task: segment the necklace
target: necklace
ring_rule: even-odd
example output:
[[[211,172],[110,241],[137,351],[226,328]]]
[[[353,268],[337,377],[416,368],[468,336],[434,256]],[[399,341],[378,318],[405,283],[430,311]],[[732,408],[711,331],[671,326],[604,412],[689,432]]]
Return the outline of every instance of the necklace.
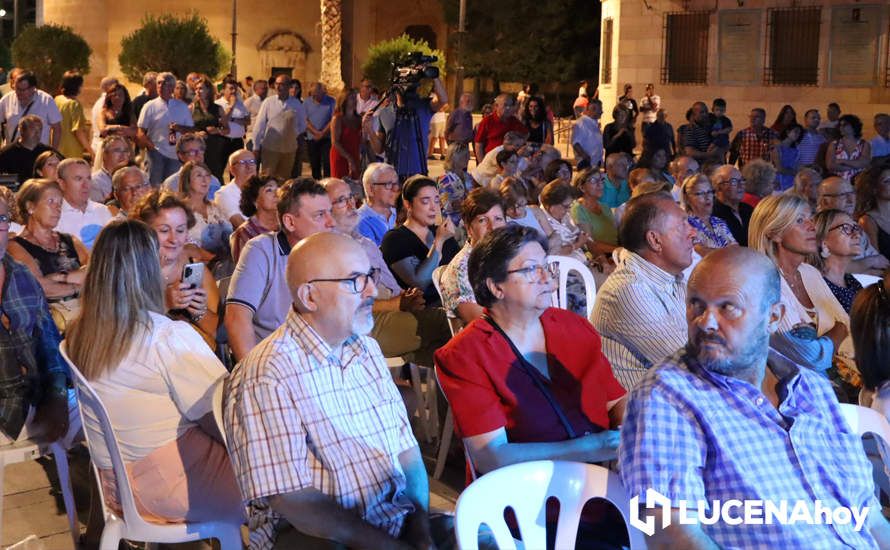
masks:
[[[26,229],[27,234],[22,235],[27,239],[33,242],[42,248],[50,252],[57,252],[59,248],[59,242],[58,234],[54,232],[50,233],[49,241],[40,239],[37,235]]]
[[[798,286],[798,282],[800,279],[800,273],[796,270],[792,276],[789,276],[785,271],[785,270],[780,267],[780,271],[782,275],[786,282],[792,290],[796,293],[799,288]],[[802,281],[799,282],[802,284]]]

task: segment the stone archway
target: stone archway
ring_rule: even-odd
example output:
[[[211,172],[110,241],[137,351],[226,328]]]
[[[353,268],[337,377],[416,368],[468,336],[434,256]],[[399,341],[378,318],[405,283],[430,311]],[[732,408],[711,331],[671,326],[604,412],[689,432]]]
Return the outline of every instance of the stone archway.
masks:
[[[276,30],[265,35],[259,42],[257,46],[261,70],[264,78],[271,75],[273,68],[291,68],[291,75],[305,76],[307,56],[312,50],[308,42],[298,33],[286,30]]]

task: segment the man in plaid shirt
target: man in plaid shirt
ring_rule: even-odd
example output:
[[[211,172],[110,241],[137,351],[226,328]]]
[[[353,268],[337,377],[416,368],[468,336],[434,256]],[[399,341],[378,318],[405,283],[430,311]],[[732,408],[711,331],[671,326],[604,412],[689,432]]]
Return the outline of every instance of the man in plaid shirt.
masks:
[[[242,494],[251,508],[251,548],[276,548],[334,547],[405,548],[429,548],[452,541],[450,516],[429,517],[428,478],[402,402],[377,343],[367,335],[373,325],[371,310],[377,292],[376,275],[360,245],[346,235],[320,232],[297,243],[288,257],[287,280],[294,301],[285,323],[254,348],[234,370],[228,382],[224,416],[230,454]]]
[[[890,529],[876,498],[871,466],[864,453],[861,440],[846,424],[828,380],[811,370],[794,363],[769,349],[768,340],[784,313],[778,271],[767,257],[748,248],[728,247],[706,257],[693,272],[688,284],[687,315],[689,338],[686,347],[647,374],[632,391],[624,421],[619,452],[621,475],[629,495],[646,502],[648,488],[659,492],[670,501],[670,508],[657,508],[650,547],[695,549],[712,548],[800,548],[817,549],[890,547]],[[851,523],[766,522],[762,513],[760,525],[742,523],[744,507],[729,507],[731,522],[715,508],[735,499],[743,503],[760,500],[780,506],[784,500],[790,510],[802,502],[813,515],[819,500],[826,509],[868,510],[858,529]],[[680,524],[680,502],[686,502],[687,516],[715,518],[715,523]],[[670,514],[671,525],[660,529],[663,515]]]
[[[771,162],[770,152],[773,145],[779,138],[778,133],[764,125],[766,117],[765,109],[760,108],[754,108],[749,115],[750,126],[739,131],[735,136],[730,146],[730,153],[729,164],[735,164],[738,160],[738,165],[741,169],[744,164],[758,158]]]

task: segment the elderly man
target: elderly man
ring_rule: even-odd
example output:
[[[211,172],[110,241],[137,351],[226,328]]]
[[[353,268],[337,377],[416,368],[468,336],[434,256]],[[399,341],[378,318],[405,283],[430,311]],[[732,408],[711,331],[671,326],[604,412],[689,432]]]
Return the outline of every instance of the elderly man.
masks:
[[[365,203],[358,211],[359,219],[357,227],[357,232],[369,239],[379,247],[386,232],[395,227],[396,215],[396,203],[399,199],[401,185],[394,167],[388,164],[379,162],[368,165],[363,174],[362,182],[366,198]]]
[[[477,162],[481,162],[482,158],[495,147],[502,144],[506,133],[512,131],[516,132],[524,136],[528,136],[528,130],[515,116],[516,100],[511,94],[502,93],[495,99],[493,112],[482,119],[476,130],[474,148]]]
[[[242,493],[251,507],[251,525],[277,536],[276,548],[359,547],[380,548],[431,548],[449,542],[451,522],[444,516],[430,518],[428,481],[423,460],[402,403],[377,343],[367,335],[373,327],[372,308],[377,291],[375,273],[360,245],[348,236],[323,232],[298,242],[288,258],[286,280],[291,303],[284,323],[238,364],[227,385],[228,394],[225,404],[225,425],[234,468]],[[277,529],[276,515],[290,524]]]
[[[137,143],[147,149],[150,181],[153,185],[158,185],[180,168],[181,162],[176,153],[177,136],[193,130],[194,126],[191,113],[187,105],[172,96],[177,81],[173,73],[163,72],[157,76],[158,97],[147,102],[140,113],[137,124],[138,128]]]
[[[811,369],[796,364],[769,348],[769,339],[785,312],[780,299],[780,274],[768,257],[744,247],[727,247],[709,255],[696,267],[688,284],[686,315],[689,335],[687,345],[650,372],[637,384],[630,396],[622,427],[619,454],[621,477],[630,496],[639,498],[641,515],[647,511],[642,504],[655,505],[654,534],[646,544],[656,548],[887,548],[890,544],[890,529],[876,497],[871,465],[864,453],[861,440],[847,425],[829,381]],[[742,521],[751,501],[758,501],[761,521],[765,507],[786,505],[792,522]],[[857,524],[826,521],[819,504],[832,511],[842,507],[858,512]],[[686,505],[686,516],[715,518],[716,522],[680,523],[680,505]],[[793,521],[801,506],[817,521]],[[670,507],[649,500],[653,489],[670,502]]]
[[[725,221],[736,241],[742,246],[747,246],[748,238],[748,229],[753,209],[749,204],[741,202],[745,191],[745,183],[740,172],[733,165],[722,165],[715,170],[711,178],[716,195],[716,200],[713,207],[713,215]]]
[[[614,251],[617,267],[598,291],[591,322],[602,337],[603,352],[609,360],[616,379],[627,389],[634,387],[652,365],[657,364],[684,344],[688,335],[684,319],[686,288],[683,272],[691,265],[695,231],[687,221],[688,216],[666,192],[638,196],[628,202],[619,230],[619,240],[624,248]]]
[[[261,161],[264,172],[284,180],[290,177],[296,156],[298,138],[306,129],[306,110],[300,101],[289,95],[291,77],[285,74],[279,74],[274,81],[276,94],[265,99],[261,105],[253,124],[254,150]]]
[[[248,241],[241,253],[229,285],[225,313],[225,324],[232,352],[236,360],[240,360],[259,342],[284,322],[289,306],[289,293],[285,276],[287,258],[293,246],[302,239],[319,232],[332,231],[335,226],[331,213],[331,202],[324,188],[310,178],[299,178],[285,183],[278,191],[279,231],[263,234]]]
[[[327,94],[324,83],[318,82],[312,86],[310,95],[303,104],[306,111],[307,121],[307,144],[310,164],[313,178],[318,179],[330,176],[331,123],[335,108],[335,99]]]
[[[180,192],[180,184],[179,180],[182,172],[182,165],[189,161],[201,163],[204,163],[206,148],[206,144],[203,138],[199,134],[190,132],[181,135],[176,144],[176,152],[177,158],[180,163],[179,168],[172,174],[163,180],[162,187],[167,190],[176,193]],[[213,200],[217,191],[221,188],[221,184],[218,178],[211,174],[211,181],[208,193],[208,198]]]
[[[42,120],[37,115],[26,115],[19,120],[19,127],[15,141],[0,149],[0,172],[8,174],[17,174],[17,179],[20,184],[33,176],[34,165],[38,156],[44,152],[52,149],[40,141],[43,124]]]
[[[578,169],[589,167],[599,167],[603,160],[603,138],[599,120],[602,115],[602,102],[597,99],[589,100],[581,116],[573,123],[572,134],[572,145],[578,164]]]
[[[51,95],[37,88],[38,84],[36,76],[31,71],[23,70],[17,74],[13,87],[14,93],[6,94],[0,101],[0,123],[5,124],[5,133],[4,137],[7,144],[15,142],[17,137],[19,121],[26,115],[34,115],[40,118],[42,126],[39,142],[57,149],[61,138],[62,126],[62,117],[58,107]]]
[[[604,180],[604,189],[600,202],[614,209],[629,200],[631,191],[627,180],[630,160],[626,154],[622,153],[613,153],[607,156],[605,165],[606,173]]]
[[[142,82],[143,88],[142,92],[132,100],[132,104],[135,117],[138,119],[142,109],[148,101],[155,99],[158,95],[158,87],[157,83],[158,73],[153,71],[148,71],[143,76]]]
[[[107,206],[114,218],[127,218],[139,200],[150,192],[150,185],[148,179],[148,175],[136,166],[125,166],[116,170],[112,177],[112,186],[114,201]]]
[[[243,215],[240,208],[240,201],[242,192],[251,178],[257,175],[257,161],[255,156],[252,152],[245,149],[241,149],[232,153],[228,158],[227,169],[231,176],[231,180],[216,193],[214,200],[216,204],[235,229],[247,220]]]
[[[743,168],[746,163],[756,159],[770,161],[770,153],[774,142],[779,139],[778,133],[765,125],[766,113],[763,108],[756,108],[751,110],[749,117],[750,126],[737,132],[730,146],[729,164],[738,164],[739,168]]]
[[[854,213],[856,198],[855,190],[848,180],[835,176],[831,176],[824,179],[818,187],[818,210],[837,209],[846,213],[855,219]],[[883,271],[890,267],[890,263],[873,245],[864,231],[860,235],[862,253],[849,263],[848,269],[850,273],[867,273],[879,276],[883,275]]]
[[[674,184],[672,188],[671,193],[675,200],[679,203],[681,192],[682,184],[685,179],[690,176],[699,173],[700,169],[699,163],[691,156],[681,155],[672,160],[669,166],[669,171],[674,180]]]
[[[806,167],[800,169],[795,176],[792,187],[785,192],[789,194],[794,194],[808,201],[813,212],[817,211],[818,207],[818,190],[822,180],[821,174],[816,169]]]
[[[472,144],[474,135],[473,128],[472,111],[474,102],[472,94],[465,92],[460,96],[458,108],[449,114],[445,126],[445,138],[448,145],[455,143],[468,145]]]
[[[84,159],[70,158],[62,161],[58,167],[58,178],[63,197],[60,219],[55,229],[59,232],[74,235],[80,239],[88,250],[91,250],[99,233],[103,227],[111,221],[112,216],[108,208],[103,204],[90,200],[91,186],[91,175],[89,163]]]

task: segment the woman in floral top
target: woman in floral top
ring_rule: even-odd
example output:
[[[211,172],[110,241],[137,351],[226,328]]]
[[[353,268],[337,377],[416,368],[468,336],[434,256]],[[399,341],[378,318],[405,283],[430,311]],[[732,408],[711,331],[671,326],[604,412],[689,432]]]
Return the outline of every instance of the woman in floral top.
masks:
[[[197,255],[202,262],[208,263],[217,279],[231,274],[234,268],[229,247],[229,237],[233,231],[232,225],[216,204],[207,199],[211,180],[211,171],[205,163],[189,161],[183,166],[180,181],[182,197],[194,214],[196,221],[195,225],[189,229],[188,244],[197,247]]]
[[[682,201],[689,216],[688,220],[690,224],[697,232],[694,241],[695,251],[704,256],[717,249],[737,244],[727,224],[721,219],[712,215],[714,199],[714,190],[707,176],[699,174],[690,176],[684,180],[682,188]]]
[[[469,191],[475,187],[475,182],[467,171],[469,160],[469,149],[466,144],[454,143],[447,148],[444,165],[445,173],[439,177],[437,182],[443,216],[449,216],[456,227],[461,219],[461,204]]]

